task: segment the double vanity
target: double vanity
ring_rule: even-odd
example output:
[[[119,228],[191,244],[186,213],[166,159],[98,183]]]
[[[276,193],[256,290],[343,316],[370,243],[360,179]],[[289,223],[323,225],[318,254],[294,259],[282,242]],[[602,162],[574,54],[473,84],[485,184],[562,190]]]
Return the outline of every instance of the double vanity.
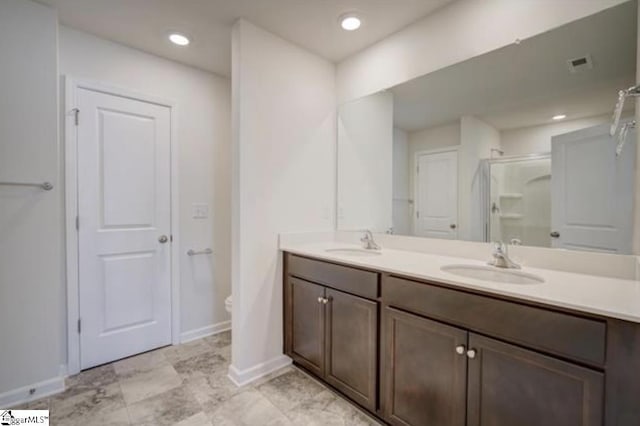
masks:
[[[334,242],[312,243],[281,243],[284,259],[284,322],[285,352],[293,361],[383,421],[393,425],[436,426],[479,425],[558,426],[640,425],[640,283],[632,280],[529,267],[520,270],[491,267],[484,261],[394,249],[368,250],[355,245]]]

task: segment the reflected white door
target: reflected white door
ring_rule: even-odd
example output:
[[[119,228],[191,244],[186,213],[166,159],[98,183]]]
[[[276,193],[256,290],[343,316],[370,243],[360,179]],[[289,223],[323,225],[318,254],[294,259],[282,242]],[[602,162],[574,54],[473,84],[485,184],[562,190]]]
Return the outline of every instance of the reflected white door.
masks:
[[[457,239],[458,198],[457,194],[458,184],[458,161],[457,150],[444,152],[418,155],[417,159],[416,190],[416,235],[431,238],[438,238]]]
[[[552,247],[625,254],[631,252],[634,171],[636,152],[636,131],[630,131],[623,151],[618,158],[615,154],[616,144],[608,134],[609,124],[594,127],[552,137],[552,176],[551,181],[552,203]]]
[[[81,114],[78,131],[79,280],[80,315],[82,327],[80,338],[81,352],[81,368],[85,369],[171,343],[170,221],[170,108],[135,99],[79,88],[76,102]]]

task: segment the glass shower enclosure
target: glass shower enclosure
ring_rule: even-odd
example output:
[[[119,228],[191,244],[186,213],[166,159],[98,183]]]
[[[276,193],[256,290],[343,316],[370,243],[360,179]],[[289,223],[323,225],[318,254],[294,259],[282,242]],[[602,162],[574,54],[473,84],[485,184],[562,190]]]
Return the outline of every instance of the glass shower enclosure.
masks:
[[[536,154],[526,156],[508,157],[484,160],[484,207],[486,228],[485,241],[502,241],[510,244],[544,247],[551,247],[551,159],[550,154]]]

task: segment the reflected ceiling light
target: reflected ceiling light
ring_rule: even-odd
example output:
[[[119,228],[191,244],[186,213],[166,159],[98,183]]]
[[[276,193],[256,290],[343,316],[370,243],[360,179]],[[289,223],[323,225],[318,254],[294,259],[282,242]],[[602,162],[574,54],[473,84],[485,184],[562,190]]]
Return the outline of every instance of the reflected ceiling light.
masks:
[[[554,116],[553,115],[552,119],[558,121],[558,120],[562,120],[566,118],[567,116],[564,114],[559,114]]]
[[[190,42],[189,38],[183,34],[177,33],[171,33],[169,36],[169,40],[173,43],[179,46],[187,46]]]
[[[343,29],[347,31],[352,31],[356,30],[360,27],[362,23],[360,18],[353,14],[346,14],[339,17],[340,24]]]

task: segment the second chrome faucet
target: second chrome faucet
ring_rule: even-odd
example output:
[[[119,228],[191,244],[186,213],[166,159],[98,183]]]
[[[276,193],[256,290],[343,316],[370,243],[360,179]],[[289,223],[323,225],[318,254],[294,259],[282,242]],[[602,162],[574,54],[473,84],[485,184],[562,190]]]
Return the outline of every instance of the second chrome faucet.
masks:
[[[494,245],[492,253],[493,258],[488,262],[489,265],[494,266],[499,268],[514,269],[521,269],[521,266],[510,259],[508,255],[508,248],[502,241],[498,241],[493,243]]]

